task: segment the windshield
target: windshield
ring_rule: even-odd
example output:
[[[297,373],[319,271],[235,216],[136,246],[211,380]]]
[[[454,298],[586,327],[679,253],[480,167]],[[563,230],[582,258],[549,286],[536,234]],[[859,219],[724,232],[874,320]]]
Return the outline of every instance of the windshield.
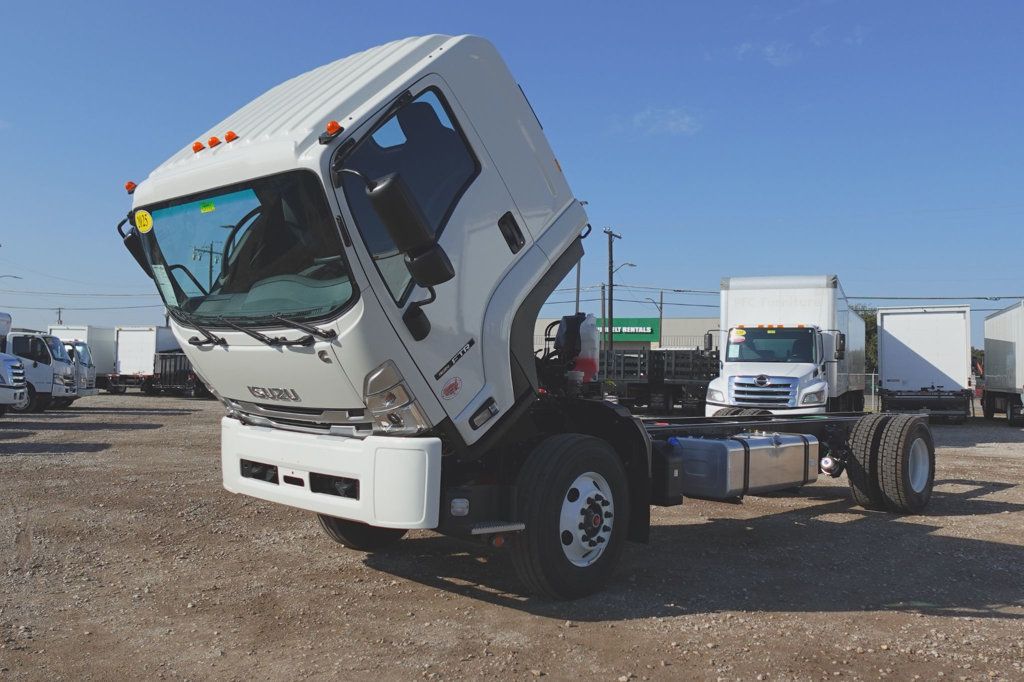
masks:
[[[278,315],[297,320],[314,320],[337,312],[353,298],[353,288],[338,229],[317,176],[309,171],[293,171],[225,188],[149,206],[133,215],[160,294],[171,312],[182,312],[198,323],[216,326],[221,317],[237,323],[254,323]]]
[[[62,340],[54,336],[46,336],[44,339],[46,344],[50,351],[51,356],[54,360],[66,362],[70,363],[70,359],[67,353]]]
[[[768,362],[791,363],[815,363],[816,354],[815,333],[813,329],[801,328],[735,328],[730,330],[726,356],[727,362]]]
[[[79,363],[85,366],[92,366],[92,361],[88,345],[83,342],[75,342],[70,345],[78,359]]]

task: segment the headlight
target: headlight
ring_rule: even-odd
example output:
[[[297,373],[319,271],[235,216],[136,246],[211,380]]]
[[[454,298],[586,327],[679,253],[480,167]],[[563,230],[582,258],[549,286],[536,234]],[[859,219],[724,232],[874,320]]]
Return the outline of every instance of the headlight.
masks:
[[[386,435],[412,435],[430,428],[430,423],[417,403],[411,390],[393,361],[389,360],[369,373],[364,380],[364,402],[374,421],[374,432]]]
[[[707,402],[724,402],[724,396],[723,392],[718,390],[712,389],[708,389],[707,394]]]
[[[801,400],[801,404],[820,404],[824,402],[825,392],[824,390],[817,391],[805,394]]]

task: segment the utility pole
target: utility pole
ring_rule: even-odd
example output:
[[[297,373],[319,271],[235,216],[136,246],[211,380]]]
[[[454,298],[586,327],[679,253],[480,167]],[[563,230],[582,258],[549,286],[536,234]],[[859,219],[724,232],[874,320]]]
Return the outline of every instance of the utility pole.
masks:
[[[208,246],[201,247],[193,247],[192,259],[195,261],[201,261],[205,256],[208,260],[208,291],[212,289],[213,273],[214,263],[220,260],[220,255],[219,250],[215,249],[215,243],[211,242]]]
[[[56,310],[57,314],[57,322],[58,326],[63,324],[62,317],[62,308],[58,307]]]
[[[575,299],[575,311],[578,315],[580,311],[580,302],[581,280],[581,260],[576,263],[576,276]]]
[[[600,283],[601,299],[601,316],[602,324],[608,326],[608,320],[606,314],[606,287],[605,283]],[[605,335],[603,332],[599,332],[599,372],[600,370],[600,359],[605,357],[604,352],[606,349],[602,348],[605,344]],[[602,377],[606,371],[601,372]],[[607,369],[607,361],[605,364]]]
[[[616,233],[609,227],[605,227],[603,231],[607,235],[608,241],[608,294],[607,311],[608,343],[607,348],[609,359],[609,367],[613,361],[611,357],[614,349],[613,331],[614,319],[613,305],[614,295],[614,271],[613,244],[615,239],[621,239],[621,235]]]

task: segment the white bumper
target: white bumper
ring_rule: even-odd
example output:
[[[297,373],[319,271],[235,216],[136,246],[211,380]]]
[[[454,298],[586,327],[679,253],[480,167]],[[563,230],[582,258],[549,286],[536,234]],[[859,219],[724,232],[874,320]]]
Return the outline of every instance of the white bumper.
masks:
[[[790,415],[826,414],[826,405],[818,405],[801,408],[781,409],[759,408],[751,408],[754,409],[768,409],[772,414],[781,416]],[[706,403],[705,417],[710,417],[714,416],[715,412],[726,407],[739,407],[726,405]]]
[[[58,382],[53,382],[51,390],[51,396],[54,398],[78,398],[77,388],[74,386],[68,386]]]
[[[0,405],[15,405],[24,402],[27,398],[27,388],[0,387]]]
[[[332,516],[388,528],[434,528],[438,525],[441,477],[441,441],[436,438],[406,438],[371,436],[364,439],[300,433],[243,424],[237,420],[226,417],[222,419],[222,471],[224,487],[229,491]],[[358,480],[358,499],[311,491],[310,473]],[[277,483],[242,476],[242,459],[278,467]]]

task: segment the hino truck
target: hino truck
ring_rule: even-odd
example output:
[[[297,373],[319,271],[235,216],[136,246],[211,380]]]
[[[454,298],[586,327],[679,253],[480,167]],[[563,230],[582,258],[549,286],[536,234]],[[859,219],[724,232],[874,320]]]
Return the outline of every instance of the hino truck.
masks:
[[[107,380],[109,376],[115,373],[116,345],[115,329],[88,325],[50,325],[48,331],[62,340],[68,353],[76,367],[79,397],[95,395],[102,389],[108,388]]]
[[[982,394],[983,415],[988,419],[992,419],[996,413],[1005,413],[1010,426],[1024,425],[1022,395],[1024,391],[1024,361],[1018,361],[1024,348],[1024,300],[1002,310],[988,315],[984,322],[984,390]]]
[[[61,340],[55,336],[36,330],[17,328],[10,329],[10,316],[3,313],[0,325],[10,330],[0,340],[0,352],[16,356],[22,364],[26,384],[24,400],[10,406],[13,412],[42,412],[56,401],[74,400],[77,396],[77,384],[74,367]]]
[[[828,412],[859,412],[864,408],[864,367],[865,327],[862,319],[849,306],[836,275],[813,276],[730,277],[722,280],[720,296],[721,371],[719,377],[709,383],[705,410],[708,416],[736,413],[817,414]],[[709,335],[704,344],[710,346],[713,340]]]
[[[877,349],[881,411],[912,412],[926,412],[931,416],[957,421],[970,417],[973,397],[971,370],[970,306],[883,307],[877,311]]]
[[[133,207],[118,227],[125,246],[164,298],[173,330],[195,371],[227,409],[221,425],[221,471],[226,490],[314,512],[328,537],[353,549],[375,551],[419,528],[504,546],[529,591],[569,599],[594,592],[606,582],[629,540],[648,540],[651,505],[678,505],[688,495],[727,500],[806,483],[847,468],[856,500],[868,506],[913,513],[928,504],[934,469],[934,450],[927,420],[916,416],[871,415],[641,419],[601,397],[599,383],[582,383],[581,314],[564,318],[555,348],[535,356],[532,338],[540,306],[580,259],[589,227],[526,97],[491,44],[477,37],[432,35],[393,42],[323,66],[273,88],[206,132],[128,189]],[[204,249],[219,256],[214,264],[193,257]]]
[[[20,359],[15,356],[6,353],[0,352],[0,418],[10,408],[27,404],[27,386],[25,378],[24,366]],[[11,316],[6,313],[0,313],[0,351],[4,345],[4,341],[12,326]]]

